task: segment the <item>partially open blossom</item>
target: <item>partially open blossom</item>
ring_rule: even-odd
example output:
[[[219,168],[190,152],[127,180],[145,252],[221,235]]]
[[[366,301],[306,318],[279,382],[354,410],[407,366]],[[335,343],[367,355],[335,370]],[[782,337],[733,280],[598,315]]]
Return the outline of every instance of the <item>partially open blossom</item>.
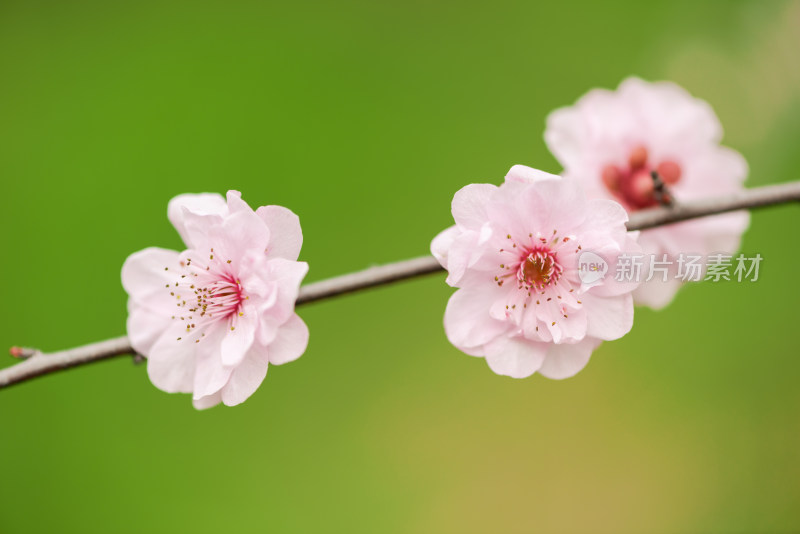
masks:
[[[740,154],[720,145],[722,128],[711,107],[704,101],[695,98],[677,85],[666,82],[649,83],[636,78],[628,78],[614,91],[595,89],[580,98],[574,106],[558,109],[548,116],[545,139],[551,151],[564,167],[564,175],[580,180],[590,197],[615,199],[630,211],[656,206],[659,202],[650,171],[657,171],[676,202],[740,191],[747,172],[747,164]],[[666,282],[659,276],[641,285],[634,294],[636,301],[654,308],[663,307],[671,301],[681,284],[677,270],[679,254],[734,253],[738,248],[742,234],[749,224],[749,213],[737,212],[645,230],[639,240],[647,257],[670,262],[672,267]]]
[[[228,191],[227,200],[216,194],[188,194],[172,198],[167,215],[188,248],[181,252],[157,248],[147,248],[128,257],[122,269],[122,283],[129,296],[127,330],[133,349],[147,357],[148,375],[155,386],[167,392],[193,393],[194,405],[200,410],[222,402],[229,406],[241,403],[253,393],[265,378],[269,364],[281,364],[297,359],[306,350],[309,330],[293,309],[300,284],[308,269],[307,263],[296,261],[302,244],[302,235],[298,217],[288,209],[278,206],[263,206],[254,211],[242,200],[239,191]]]
[[[511,169],[503,185],[475,184],[466,186],[455,194],[451,208],[456,225],[439,234],[432,242],[431,251],[448,272],[447,283],[458,288],[449,301],[443,319],[449,341],[466,354],[485,357],[493,372],[519,378],[538,372],[547,377],[560,379],[574,375],[586,365],[593,350],[604,340],[618,339],[629,331],[633,323],[633,305],[631,293],[637,283],[618,282],[613,275],[619,256],[640,253],[635,234],[626,232],[627,213],[618,203],[604,199],[587,200],[576,181],[520,166]],[[600,268],[602,276],[585,277],[587,265]]]

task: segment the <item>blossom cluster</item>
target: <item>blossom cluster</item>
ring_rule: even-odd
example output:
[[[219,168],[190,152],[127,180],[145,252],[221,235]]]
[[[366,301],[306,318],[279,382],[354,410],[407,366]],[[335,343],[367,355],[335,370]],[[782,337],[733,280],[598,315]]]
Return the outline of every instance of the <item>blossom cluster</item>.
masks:
[[[593,351],[604,341],[619,339],[632,329],[635,303],[659,309],[670,303],[685,280],[728,278],[732,257],[750,220],[747,212],[736,212],[635,232],[626,231],[630,212],[740,190],[748,168],[740,154],[720,145],[723,130],[711,107],[674,84],[629,78],[615,91],[597,89],[548,116],[544,139],[564,170],[558,175],[519,165],[512,167],[501,184],[469,184],[455,193],[452,203],[453,226],[436,235],[430,250],[447,272],[446,282],[456,289],[444,310],[444,330],[449,342],[466,354],[484,358],[494,373],[520,378],[537,373],[556,380],[572,376],[587,364]],[[135,350],[147,358],[150,381],[163,391],[191,393],[196,408],[239,404],[252,395],[266,377],[268,366],[290,362],[305,353],[309,330],[293,309],[308,265],[298,260],[303,238],[298,217],[285,207],[265,206],[252,210],[236,191],[228,191],[227,199],[215,194],[180,195],[169,202],[168,215],[187,247],[180,252],[151,247],[129,256],[122,270],[122,283],[129,295],[128,335]],[[742,254],[732,276],[757,280],[760,257],[752,258],[748,269]]]

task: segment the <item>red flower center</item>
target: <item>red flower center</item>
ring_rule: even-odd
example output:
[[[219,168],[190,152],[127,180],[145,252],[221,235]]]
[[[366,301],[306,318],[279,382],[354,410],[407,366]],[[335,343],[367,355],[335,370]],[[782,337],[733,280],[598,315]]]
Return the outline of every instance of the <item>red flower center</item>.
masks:
[[[603,182],[611,193],[630,211],[654,206],[658,204],[651,172],[655,170],[666,185],[676,184],[681,179],[681,168],[675,161],[669,160],[662,161],[655,165],[648,161],[648,152],[645,146],[637,146],[630,154],[627,168],[611,164],[604,167],[602,173]]]
[[[553,252],[546,248],[537,248],[530,252],[520,263],[517,272],[517,280],[527,289],[532,289],[541,290],[550,283],[556,283],[560,277],[563,269],[558,263]]]

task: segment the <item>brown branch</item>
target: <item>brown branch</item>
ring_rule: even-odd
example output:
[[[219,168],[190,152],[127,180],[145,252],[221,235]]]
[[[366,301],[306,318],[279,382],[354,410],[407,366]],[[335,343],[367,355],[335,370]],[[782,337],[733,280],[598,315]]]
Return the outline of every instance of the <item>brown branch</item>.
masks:
[[[800,182],[789,182],[789,183],[765,186],[744,190],[734,194],[706,199],[682,202],[670,207],[657,207],[632,213],[627,226],[629,230],[641,230],[697,218],[745,209],[756,209],[776,205],[800,201]]]
[[[750,189],[731,195],[681,203],[666,207],[658,207],[632,213],[627,226],[629,230],[641,230],[697,218],[744,209],[754,209],[800,201],[800,181]],[[5,387],[60,370],[123,355],[135,355],[127,338],[123,336],[62,351],[47,353],[32,349],[12,348],[11,354],[26,360],[0,371],[0,389]],[[431,255],[382,265],[302,286],[297,301],[298,306],[312,302],[441,271],[439,263]]]
[[[21,382],[46,374],[76,366],[122,355],[131,354],[132,350],[127,337],[123,336],[61,351],[50,353],[43,353],[34,349],[28,349],[14,350],[18,347],[11,348],[11,354],[26,360],[0,371],[0,388],[6,387]]]

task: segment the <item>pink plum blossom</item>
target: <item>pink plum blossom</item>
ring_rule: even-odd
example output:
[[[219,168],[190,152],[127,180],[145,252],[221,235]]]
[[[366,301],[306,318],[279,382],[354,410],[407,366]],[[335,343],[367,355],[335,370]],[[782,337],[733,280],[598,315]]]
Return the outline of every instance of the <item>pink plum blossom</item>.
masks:
[[[169,203],[168,216],[188,248],[181,252],[152,247],[135,253],[128,257],[122,269],[122,283],[129,296],[127,330],[133,349],[147,357],[148,375],[155,386],[167,392],[193,393],[194,407],[204,409],[220,403],[230,406],[244,402],[265,379],[269,363],[277,365],[295,360],[304,353],[308,340],[308,329],[294,310],[300,284],[308,269],[307,263],[296,261],[302,244],[302,234],[298,217],[288,209],[278,206],[263,206],[254,211],[242,200],[239,191],[228,191],[226,200],[218,194],[188,194],[175,197]]]
[[[594,89],[579,99],[575,105],[556,110],[548,116],[545,139],[551,151],[564,167],[564,175],[581,181],[590,197],[615,199],[630,211],[656,206],[658,202],[650,172],[656,170],[676,202],[740,191],[748,171],[745,159],[733,150],[720,146],[722,127],[712,108],[705,101],[695,98],[675,84],[666,82],[649,83],[637,78],[628,78],[614,91]],[[666,282],[660,277],[655,277],[638,288],[634,294],[636,302],[660,309],[671,301],[682,283],[678,275],[678,261],[680,254],[708,255],[714,253],[732,254],[738,249],[741,237],[749,224],[749,213],[737,212],[642,231],[639,241],[647,258],[672,262]]]
[[[602,341],[620,338],[631,329],[633,322],[632,292],[637,283],[616,281],[613,274],[618,256],[641,253],[634,233],[626,232],[627,213],[617,202],[603,199],[588,200],[575,180],[560,177],[522,166],[514,166],[502,185],[470,184],[456,193],[452,203],[452,213],[456,224],[440,233],[432,242],[431,251],[448,272],[447,284],[459,288],[449,299],[444,318],[446,335],[452,344],[469,355],[484,357],[494,373],[520,378],[539,372],[549,378],[559,379],[572,376],[586,365],[592,352]],[[609,275],[593,280],[588,279],[580,272],[587,257],[606,264]]]

